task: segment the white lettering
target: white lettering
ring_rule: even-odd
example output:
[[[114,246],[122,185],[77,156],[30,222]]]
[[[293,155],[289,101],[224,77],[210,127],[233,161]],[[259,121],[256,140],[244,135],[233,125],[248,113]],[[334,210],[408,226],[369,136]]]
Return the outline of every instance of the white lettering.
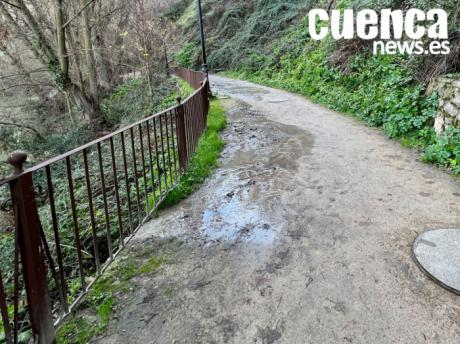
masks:
[[[325,10],[321,9],[314,9],[309,12],[309,32],[312,39],[317,40],[321,40],[325,38],[327,36],[328,32],[328,28],[322,27],[321,26],[320,31],[319,33],[316,31],[317,17],[321,23],[321,21],[327,21],[329,18],[328,14]]]

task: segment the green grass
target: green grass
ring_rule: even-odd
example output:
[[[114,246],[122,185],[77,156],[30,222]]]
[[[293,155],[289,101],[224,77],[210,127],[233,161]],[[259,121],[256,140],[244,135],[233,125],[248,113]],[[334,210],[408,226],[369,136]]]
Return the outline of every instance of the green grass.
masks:
[[[120,293],[127,292],[133,284],[133,279],[138,276],[154,274],[161,268],[166,261],[166,255],[154,256],[151,250],[146,250],[135,255],[121,259],[110,268],[93,286],[84,301],[74,313],[59,328],[57,332],[57,343],[62,344],[85,344],[92,338],[96,336],[101,335],[106,331],[115,307],[117,303],[117,297]],[[149,258],[145,260],[145,256],[152,256]]]
[[[181,17],[178,19],[177,24],[178,25],[182,27],[190,26],[193,25],[195,19],[196,13],[196,6],[194,2],[191,2],[186,8]]]
[[[188,82],[179,78],[178,81],[180,88],[180,96],[184,99],[188,97],[194,93],[195,91],[190,85]]]
[[[140,268],[140,273],[143,274],[148,274],[152,273],[156,271],[162,266],[166,259],[162,256],[158,257],[155,256],[151,258]]]
[[[173,205],[189,196],[211,173],[218,163],[218,159],[225,144],[218,133],[226,127],[227,123],[225,112],[218,100],[211,101],[210,111],[208,117],[207,130],[200,140],[195,154],[190,163],[187,173],[181,177],[179,183],[166,198],[162,205],[163,208]]]
[[[59,329],[57,335],[57,343],[62,344],[84,344],[88,342],[88,340],[97,334],[97,330],[92,323],[80,316],[73,316],[70,320],[66,321]]]

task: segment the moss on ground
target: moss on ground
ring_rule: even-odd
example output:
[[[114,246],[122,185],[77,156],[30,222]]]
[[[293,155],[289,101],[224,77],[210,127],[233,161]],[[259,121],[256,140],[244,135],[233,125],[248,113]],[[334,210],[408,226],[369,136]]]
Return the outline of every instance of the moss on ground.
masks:
[[[117,295],[128,291],[133,284],[133,279],[136,277],[155,274],[163,265],[168,257],[164,254],[160,256],[154,256],[152,250],[145,250],[132,256],[129,252],[126,257],[122,258],[113,265],[93,286],[78,309],[61,325],[57,332],[57,342],[61,344],[83,344],[88,342],[91,338],[105,333],[117,302]]]

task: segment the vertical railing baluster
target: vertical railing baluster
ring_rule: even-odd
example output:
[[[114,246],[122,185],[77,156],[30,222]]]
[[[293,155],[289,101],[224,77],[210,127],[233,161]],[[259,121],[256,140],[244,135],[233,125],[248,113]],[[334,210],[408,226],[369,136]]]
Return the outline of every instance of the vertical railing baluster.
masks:
[[[186,148],[187,166],[190,158],[190,148],[189,150],[191,140],[190,135],[189,126],[188,109],[189,107],[187,102],[186,101],[183,105],[184,117],[184,127],[186,138],[185,142],[186,144]]]
[[[98,243],[96,222],[94,213],[93,200],[92,190],[90,177],[88,164],[87,149],[83,149],[84,168],[85,178],[87,190],[88,204],[89,208],[91,228],[92,236],[93,240],[95,261],[96,265],[96,270],[98,276],[101,272],[101,266],[99,252]]]
[[[130,128],[131,146],[132,153],[133,167],[134,177],[136,192],[137,209],[138,221],[139,225],[142,221],[141,214],[141,210],[140,193],[138,176],[137,161],[136,151],[135,147],[134,132],[133,128]]]
[[[118,181],[117,168],[115,156],[115,152],[113,138],[112,136],[110,140],[111,164],[112,162],[112,171],[114,182],[115,194],[117,213],[119,232],[120,237],[119,238],[120,246],[123,247],[124,245],[123,224],[119,192],[119,185]]]
[[[157,131],[156,118],[158,117],[154,117],[153,119],[154,133],[154,137],[155,151],[157,168],[158,176],[158,182],[159,186],[160,198],[161,200],[162,190],[161,170],[160,163],[159,152],[157,135]]]
[[[201,115],[200,110],[200,105],[199,92],[196,96],[195,107],[195,120],[196,124],[195,125],[195,133],[196,131],[195,138],[195,152],[199,141],[200,134],[200,119]]]
[[[84,273],[82,251],[81,246],[80,235],[80,231],[78,221],[74,191],[73,180],[71,168],[71,164],[70,157],[66,157],[66,164],[68,184],[71,207],[72,216],[74,227],[74,232],[77,251],[78,262],[79,266],[82,290],[86,290],[86,285]]]
[[[187,155],[187,149],[185,119],[184,106],[181,102],[181,98],[177,97],[176,120],[176,125],[177,139],[180,173],[182,174],[186,172],[188,160]]]
[[[16,227],[15,234],[15,252],[14,275],[14,295],[13,316],[14,334],[13,332],[14,338],[14,343],[16,344],[18,343],[19,327],[19,261],[20,257],[19,250],[19,232]],[[15,213],[15,223],[19,223],[19,214]]]
[[[144,188],[146,207],[146,213],[148,216],[150,207],[149,206],[148,189],[146,171],[145,162],[144,141],[143,139],[142,124],[139,124],[138,128],[139,128],[140,149],[141,151],[142,168],[142,172],[144,184]]]
[[[164,114],[165,122],[166,142],[167,151],[168,157],[168,162],[169,176],[169,180],[171,186],[173,184],[172,175],[172,166],[171,162],[170,145],[169,131],[168,122],[168,118],[167,113]]]
[[[188,121],[187,126],[188,126],[190,138],[189,143],[189,152],[188,156],[190,160],[192,159],[193,155],[193,144],[194,140],[193,135],[193,111],[192,102],[191,99],[188,105]]]
[[[170,123],[172,139],[172,145],[174,161],[174,175],[175,177],[174,179],[177,183],[178,179],[177,162],[176,146],[175,141],[176,141],[175,137],[176,133],[174,126],[175,121],[176,117],[176,109],[174,111],[169,112],[170,118]]]
[[[203,132],[204,124],[204,105],[202,96],[202,92],[200,92],[199,95],[199,113],[198,115],[200,128],[199,129],[200,136]]]
[[[126,148],[125,141],[124,132],[120,132],[122,147],[122,151],[124,170],[125,179],[127,195],[128,209],[129,217],[130,229],[130,233],[133,233],[134,229],[133,227],[132,216],[132,212],[131,197],[130,192],[131,194],[131,189],[129,181],[128,170],[126,152]]]
[[[0,271],[0,310],[3,327],[6,343],[7,344],[13,344],[13,338],[11,330],[11,326],[9,318],[7,302],[6,303],[5,287],[4,289],[3,277]]]
[[[195,151],[197,136],[197,123],[196,118],[197,120],[196,105],[196,95],[192,98],[191,109],[191,124],[193,140],[192,145],[192,155],[194,155]]]
[[[166,192],[168,190],[167,173],[166,161],[164,145],[163,130],[162,115],[159,116],[160,130],[160,137],[162,156],[163,166],[164,174],[165,188]]]
[[[102,146],[100,142],[98,142],[97,145],[98,156],[99,168],[101,184],[103,201],[104,211],[105,222],[106,226],[107,238],[107,242],[109,254],[109,259],[112,260],[113,258],[113,247],[111,233],[110,217],[108,207],[107,197],[106,190],[106,185],[102,153]]]
[[[150,126],[149,121],[146,122],[147,134],[147,139],[149,154],[150,170],[152,185],[153,204],[153,208],[157,207],[156,206],[156,198],[154,170],[153,157],[152,146],[151,139]]]
[[[56,253],[58,266],[59,270],[60,284],[60,293],[62,293],[63,304],[64,310],[67,313],[69,310],[67,296],[67,287],[65,279],[65,274],[61,246],[60,242],[59,229],[56,211],[54,192],[54,188],[53,186],[50,166],[46,166],[45,170],[47,179],[48,191],[52,221],[52,225],[54,237]]]
[[[40,223],[41,248],[42,252],[44,251],[47,258],[48,259],[49,269],[53,279],[58,289],[60,301],[63,306],[65,302],[64,298],[64,294],[59,278],[58,278],[55,265],[54,260],[51,253],[46,236],[42,227]]]

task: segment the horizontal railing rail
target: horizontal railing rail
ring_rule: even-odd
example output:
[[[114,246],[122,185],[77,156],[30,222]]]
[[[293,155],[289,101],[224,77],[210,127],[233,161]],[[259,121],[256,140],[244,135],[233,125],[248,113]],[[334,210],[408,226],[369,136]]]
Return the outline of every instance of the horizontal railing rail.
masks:
[[[55,328],[79,303],[89,289],[120,252],[136,231],[157,209],[185,172],[206,126],[209,103],[208,99],[209,83],[204,73],[177,68],[174,73],[190,83],[196,92],[182,102],[180,97],[176,106],[150,116],[66,153],[24,170],[27,154],[18,150],[9,155],[8,161],[15,169],[14,173],[0,183],[0,195],[8,195],[12,198],[0,202],[3,211],[10,214],[11,228],[0,237],[0,257],[4,271],[0,271],[0,312],[3,331],[0,335],[0,342],[16,344],[31,336],[39,343],[54,343],[56,339]]]

